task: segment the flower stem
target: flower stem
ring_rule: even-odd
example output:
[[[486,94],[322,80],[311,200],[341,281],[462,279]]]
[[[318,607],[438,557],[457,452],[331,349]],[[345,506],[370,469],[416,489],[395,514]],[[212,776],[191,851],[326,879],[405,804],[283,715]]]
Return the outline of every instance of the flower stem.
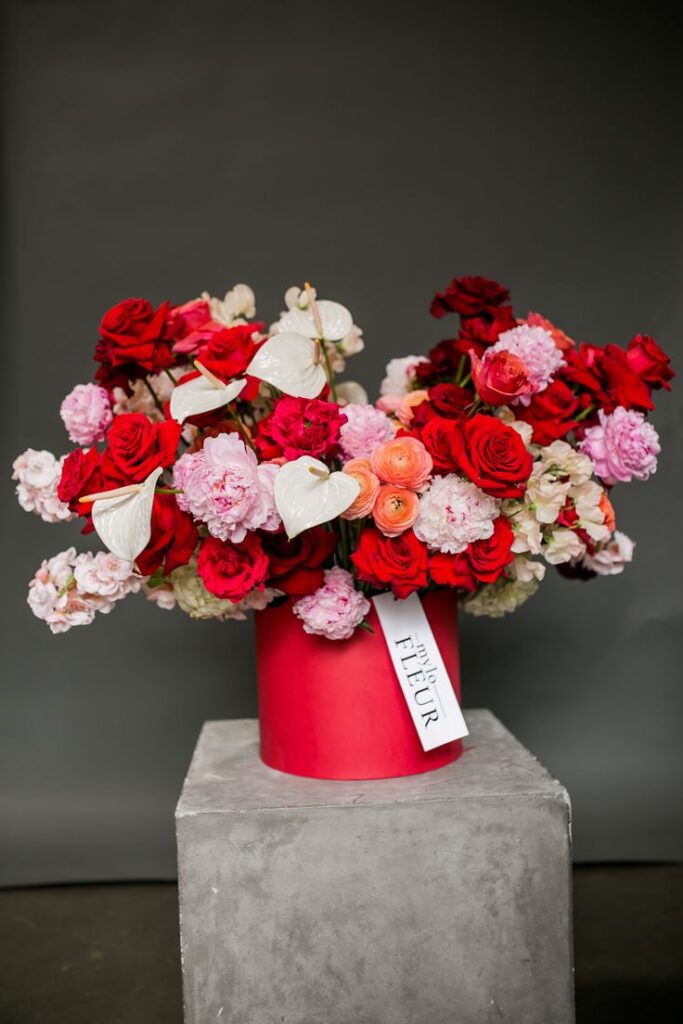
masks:
[[[166,375],[172,383],[175,387],[177,383],[177,380],[171,371],[167,368],[165,368],[164,371]]]
[[[250,432],[245,425],[244,425],[235,411],[231,403],[228,403],[227,408],[229,413],[239,430],[248,446],[256,453],[256,449],[251,436]]]
[[[156,407],[161,414],[164,415],[164,410],[163,405],[160,400],[154,389],[146,376],[143,379],[144,383],[148,390],[153,400]]]
[[[332,397],[335,403],[337,402],[337,395],[335,383],[335,375],[331,365],[326,345],[324,340],[320,338],[319,342],[325,363],[327,375]]]
[[[575,422],[580,422],[592,413],[598,407],[594,404],[591,404],[575,417]]]

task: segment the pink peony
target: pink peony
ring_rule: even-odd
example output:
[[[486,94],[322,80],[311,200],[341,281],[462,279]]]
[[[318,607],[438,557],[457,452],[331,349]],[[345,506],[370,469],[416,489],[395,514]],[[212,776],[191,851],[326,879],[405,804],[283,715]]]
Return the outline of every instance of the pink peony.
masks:
[[[292,611],[302,620],[304,631],[310,634],[319,635],[332,640],[348,639],[370,610],[370,603],[361,592],[355,589],[352,575],[344,569],[334,567],[325,571],[324,576],[325,582],[317,591],[297,601]]]
[[[77,385],[64,399],[60,408],[60,414],[71,441],[78,445],[87,447],[102,441],[113,418],[108,392],[98,385],[89,383]]]
[[[58,488],[65,456],[58,461],[53,454],[44,450],[28,449],[14,460],[12,479],[18,481],[16,489],[17,498],[22,508],[38,515],[46,522],[68,521],[74,517],[67,505],[58,499]]]
[[[386,441],[394,437],[395,433],[391,420],[383,412],[368,404],[347,404],[343,410],[348,420],[341,426],[341,450],[345,460],[357,458],[369,459],[376,448]]]
[[[235,433],[224,433],[207,439],[200,451],[183,455],[174,466],[174,483],[183,493],[177,495],[178,506],[193,515],[195,519],[204,522],[212,536],[237,543],[241,542],[250,530],[262,529],[272,531],[279,528],[281,521],[275,507],[273,492],[273,479],[279,468],[270,464],[259,466],[255,455]]]
[[[505,351],[516,355],[522,362],[528,379],[529,391],[512,400],[511,404],[520,403],[525,406],[530,405],[532,395],[545,390],[552,380],[554,375],[564,364],[562,352],[556,345],[552,335],[544,327],[522,324],[500,334],[498,341],[487,350],[487,358],[491,358],[490,354]]]
[[[599,424],[588,429],[583,440],[579,445],[580,450],[593,461],[596,475],[607,484],[611,485],[636,479],[645,480],[657,470],[657,456],[661,450],[657,430],[646,421],[643,413],[618,406],[611,414],[605,414],[603,410],[598,410]]]
[[[433,550],[454,554],[464,551],[470,543],[492,537],[494,530],[493,524],[499,513],[500,502],[481,491],[476,485],[452,474],[433,479],[430,488],[421,498],[419,516],[414,527],[414,534]]]

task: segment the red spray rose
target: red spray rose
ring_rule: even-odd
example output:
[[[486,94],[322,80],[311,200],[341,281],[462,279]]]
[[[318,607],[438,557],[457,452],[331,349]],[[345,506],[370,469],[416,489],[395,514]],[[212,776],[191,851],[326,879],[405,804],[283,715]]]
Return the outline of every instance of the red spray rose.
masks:
[[[310,594],[322,586],[324,579],[324,566],[337,546],[337,534],[329,531],[319,525],[300,534],[290,541],[285,533],[269,534],[263,537],[264,547],[269,559],[270,567],[269,585],[290,595],[298,597]]]
[[[534,443],[546,446],[558,439],[565,438],[567,434],[577,426],[577,421],[573,418],[579,409],[579,401],[567,384],[557,378],[545,389],[532,397],[530,404],[526,408],[520,405],[516,409],[517,417],[531,425],[533,429],[532,439]]]
[[[156,373],[173,365],[175,360],[170,344],[172,333],[167,327],[168,302],[164,302],[156,311],[147,300],[131,298],[117,304],[104,315],[100,325],[100,339],[96,348],[95,358],[101,365],[95,376],[104,386],[111,387],[124,376],[128,379],[135,379],[149,373]]]
[[[456,312],[464,316],[473,316],[484,310],[494,308],[503,304],[509,299],[509,291],[495,281],[479,276],[465,276],[461,278],[454,278],[444,292],[436,294],[430,306],[430,312],[435,318],[440,318],[449,313]]]
[[[601,364],[601,369],[606,381],[605,388],[610,399],[611,408],[619,406],[647,411],[654,409],[654,404],[651,399],[650,389],[645,381],[635,374],[629,365],[625,351],[615,345],[607,345],[605,349]]]
[[[107,447],[102,456],[102,470],[105,481],[113,486],[123,483],[142,482],[157,466],[168,467],[175,461],[178,444],[182,428],[175,420],[168,420],[154,424],[142,413],[127,413],[116,416],[107,434]]]
[[[514,540],[514,532],[508,519],[501,515],[494,523],[494,532],[490,538],[473,542],[468,548],[466,554],[473,574],[480,582],[490,584],[495,582],[514,558],[511,548]]]
[[[333,453],[339,443],[341,427],[347,419],[336,404],[326,402],[316,399],[292,398],[288,397],[280,400],[276,405],[268,426],[270,435],[289,461],[305,455],[320,458]]]
[[[374,529],[366,529],[361,532],[359,546],[351,557],[357,571],[358,578],[380,589],[385,589],[389,586],[397,597],[405,598],[415,591],[427,586],[428,581],[427,572],[428,551],[426,546],[419,541],[412,530],[408,530],[394,538],[386,537]]]
[[[477,585],[467,554],[430,553],[428,561],[429,576],[436,584],[453,588],[458,588],[471,592],[475,590]]]
[[[60,500],[68,504],[70,510],[80,516],[85,516],[89,519],[82,532],[86,533],[91,532],[93,528],[91,519],[92,503],[80,503],[78,498],[89,493],[95,493],[103,489],[100,454],[96,448],[92,447],[88,450],[76,449],[68,454],[63,464],[57,493]]]
[[[520,435],[511,427],[492,416],[478,414],[463,423],[461,434],[462,442],[458,456],[459,466],[463,473],[482,490],[497,498],[517,498],[523,496],[533,465],[533,460]]]
[[[477,392],[482,401],[492,406],[503,405],[530,392],[530,384],[525,365],[517,355],[507,351],[486,353],[481,361],[473,351],[471,355],[472,377]]]
[[[252,336],[264,327],[264,323],[251,323],[229,327],[224,327],[210,334],[207,340],[200,346],[197,357],[203,365],[222,379],[227,380],[243,375],[258,347]]]
[[[136,560],[139,571],[144,575],[152,576],[162,565],[165,576],[182,565],[189,563],[197,544],[198,536],[192,517],[180,509],[174,494],[155,494],[151,522],[151,538],[147,546]]]
[[[263,590],[268,574],[268,560],[257,533],[247,533],[243,541],[238,544],[209,537],[202,541],[197,560],[197,570],[207,590],[216,596],[237,603],[254,589]]]
[[[676,375],[670,364],[670,359],[653,338],[646,335],[638,334],[628,344],[626,355],[626,360],[629,367],[639,378],[651,387],[657,389],[663,387],[667,390],[671,390],[668,382]]]

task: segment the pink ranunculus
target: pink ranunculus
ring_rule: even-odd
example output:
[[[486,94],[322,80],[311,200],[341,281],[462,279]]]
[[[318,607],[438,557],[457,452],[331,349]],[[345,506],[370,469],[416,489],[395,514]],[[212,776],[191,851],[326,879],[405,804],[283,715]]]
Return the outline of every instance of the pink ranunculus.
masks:
[[[16,494],[21,507],[40,516],[46,522],[66,521],[75,517],[67,505],[58,498],[58,489],[65,457],[59,460],[51,453],[45,450],[28,449],[14,460],[12,479],[17,481]]]
[[[92,383],[76,385],[64,399],[60,408],[60,414],[71,441],[80,446],[88,447],[103,440],[113,417],[109,394],[104,388]]]
[[[352,575],[342,568],[334,567],[325,571],[325,582],[317,591],[297,601],[293,608],[294,613],[302,620],[305,632],[325,637],[332,640],[341,640],[351,637],[355,629],[364,619],[370,608],[370,603],[361,592],[355,589]]]
[[[359,458],[369,459],[376,448],[386,441],[394,437],[395,433],[393,425],[391,421],[384,412],[368,404],[349,404],[342,407],[347,420],[341,427],[341,450],[345,460]]]
[[[657,430],[646,421],[643,413],[619,406],[611,413],[607,414],[602,410],[598,411],[599,422],[596,426],[589,428],[579,446],[580,450],[594,462],[596,476],[609,485],[634,479],[645,480],[657,470],[657,456],[661,450]]]

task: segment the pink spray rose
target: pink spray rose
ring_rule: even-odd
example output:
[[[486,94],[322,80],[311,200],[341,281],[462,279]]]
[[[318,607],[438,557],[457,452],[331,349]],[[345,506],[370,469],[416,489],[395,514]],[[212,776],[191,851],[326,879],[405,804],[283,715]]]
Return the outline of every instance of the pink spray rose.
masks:
[[[302,621],[305,632],[325,637],[332,640],[348,639],[370,610],[370,603],[361,592],[355,589],[353,578],[349,572],[336,566],[325,571],[325,582],[317,591],[299,600],[293,607],[293,611]]]
[[[643,413],[619,406],[611,414],[605,414],[603,410],[598,411],[599,422],[596,426],[589,428],[579,446],[580,450],[594,462],[596,476],[610,485],[635,479],[645,480],[657,470],[657,456],[661,450],[657,430],[646,421]]]
[[[88,447],[103,440],[113,417],[109,395],[104,388],[92,383],[76,385],[64,399],[60,408],[60,414],[71,441],[80,446]]]

